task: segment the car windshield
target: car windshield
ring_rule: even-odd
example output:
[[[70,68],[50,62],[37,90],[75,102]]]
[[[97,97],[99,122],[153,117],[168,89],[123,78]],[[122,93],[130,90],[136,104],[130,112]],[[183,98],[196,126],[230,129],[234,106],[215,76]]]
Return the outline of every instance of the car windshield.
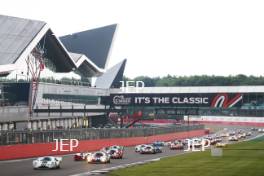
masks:
[[[51,158],[47,157],[46,157],[41,160],[43,161],[51,161]]]
[[[110,150],[110,154],[114,154],[116,151],[117,150]]]
[[[95,157],[102,157],[103,155],[103,153],[97,153],[96,152]]]

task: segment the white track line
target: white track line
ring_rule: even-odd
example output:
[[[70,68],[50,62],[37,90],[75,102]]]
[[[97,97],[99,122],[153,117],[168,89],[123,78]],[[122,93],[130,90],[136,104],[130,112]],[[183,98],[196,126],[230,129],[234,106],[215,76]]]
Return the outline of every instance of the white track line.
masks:
[[[175,155],[168,155],[157,158],[141,161],[136,162],[127,164],[124,164],[112,167],[106,168],[103,169],[90,171],[76,174],[72,175],[69,176],[86,176],[99,174],[108,173],[110,171],[119,169],[124,168],[125,168],[137,165],[142,165],[147,163],[159,161],[164,158],[177,156],[189,153],[191,153],[194,151],[191,151],[187,152],[179,153]]]
[[[254,137],[243,140],[244,141],[249,141],[260,137],[264,136],[264,134],[260,134]]]
[[[91,175],[104,174],[109,172],[110,171],[119,169],[133,166],[138,165],[146,164],[146,163],[158,161],[163,158],[172,157],[181,155],[189,153],[195,152],[197,151],[189,151],[187,152],[179,153],[175,155],[171,155],[163,156],[158,158],[142,161],[126,164],[124,164],[116,166],[103,169],[99,170],[90,171],[77,174],[71,175],[69,176],[87,176]],[[264,134],[260,134],[256,136],[242,141],[237,141],[240,142],[249,141],[255,139],[259,137],[264,136]],[[230,143],[232,144],[236,144],[237,142],[235,143]],[[210,150],[209,148],[206,150]]]

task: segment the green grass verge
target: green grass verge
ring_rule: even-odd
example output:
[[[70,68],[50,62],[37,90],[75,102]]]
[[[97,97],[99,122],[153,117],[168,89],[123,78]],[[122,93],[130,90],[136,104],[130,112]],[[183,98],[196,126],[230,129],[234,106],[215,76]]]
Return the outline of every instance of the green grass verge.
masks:
[[[107,174],[110,176],[174,176],[172,175],[181,176],[264,176],[264,138],[259,139],[248,142],[244,142],[228,146],[228,147],[223,150],[223,157],[212,157],[210,151],[200,152],[191,153],[173,157],[165,158],[158,162],[151,163],[144,165],[127,168],[114,171]]]

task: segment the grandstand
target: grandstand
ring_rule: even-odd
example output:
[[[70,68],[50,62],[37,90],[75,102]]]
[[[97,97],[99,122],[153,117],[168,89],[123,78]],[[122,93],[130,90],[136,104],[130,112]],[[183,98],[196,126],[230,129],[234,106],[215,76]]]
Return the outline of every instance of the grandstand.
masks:
[[[215,119],[215,117],[235,117],[231,120],[235,121],[240,117],[249,117],[248,121],[264,116],[264,86],[235,86],[191,87],[155,87],[120,89],[127,59],[125,59],[110,68],[107,67],[109,60],[109,53],[117,25],[111,25],[59,37],[56,36],[46,22],[0,15],[0,130],[23,129],[34,129],[81,128],[85,128],[104,124],[113,117],[112,121],[125,119],[128,123],[133,119],[139,121],[143,119],[167,119],[182,120],[187,117],[191,119],[208,117]],[[68,83],[56,78],[62,75],[68,79]],[[95,85],[91,83],[92,78],[96,78]]]

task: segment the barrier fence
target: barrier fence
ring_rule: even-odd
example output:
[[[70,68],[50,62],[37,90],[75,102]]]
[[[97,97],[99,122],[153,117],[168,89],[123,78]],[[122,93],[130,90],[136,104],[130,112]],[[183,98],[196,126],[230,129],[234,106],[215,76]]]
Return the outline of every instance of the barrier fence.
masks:
[[[89,129],[91,128],[83,129],[78,129],[58,130],[36,131],[0,131],[0,145],[26,144],[41,143],[54,142],[54,139],[69,139],[88,140],[101,139],[116,138],[139,137],[143,137],[163,134],[170,133],[188,131],[195,130],[204,129],[204,125],[176,125],[168,127],[144,128],[119,129]]]

